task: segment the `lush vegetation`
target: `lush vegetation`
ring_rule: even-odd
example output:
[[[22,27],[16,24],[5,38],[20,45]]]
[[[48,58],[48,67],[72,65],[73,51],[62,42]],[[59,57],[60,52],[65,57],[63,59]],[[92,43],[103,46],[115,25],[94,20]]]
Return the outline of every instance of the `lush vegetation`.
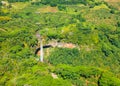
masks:
[[[120,15],[120,11],[119,7],[120,3],[119,1],[114,3],[108,2],[103,1],[105,0],[4,0],[6,1],[0,0],[0,86],[60,86],[74,86],[72,85],[79,86],[120,86]],[[59,48],[58,47],[46,49],[44,49],[44,63],[37,61],[38,57],[34,54],[39,45],[38,38],[36,37],[36,33],[40,33],[42,36],[44,45],[50,44],[48,43],[56,41],[62,43],[71,43],[77,46],[74,48],[67,48],[63,47]],[[51,75],[52,72],[58,75],[58,79],[54,79]]]
[[[113,74],[105,70],[99,69],[95,67],[91,67],[77,66],[73,67],[75,66],[60,65],[58,66],[57,66],[55,70],[54,71],[54,72],[64,79],[67,80],[69,80],[74,84],[78,86],[86,86],[84,85],[93,86],[108,86],[112,85],[119,86],[120,84],[120,79],[116,78]]]

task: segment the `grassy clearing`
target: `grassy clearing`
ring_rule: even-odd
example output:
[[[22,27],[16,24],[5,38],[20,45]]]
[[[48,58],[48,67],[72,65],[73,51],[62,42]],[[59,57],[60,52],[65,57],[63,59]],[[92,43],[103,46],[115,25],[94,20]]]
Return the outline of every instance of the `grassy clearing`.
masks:
[[[97,10],[91,10],[86,14],[84,16],[87,21],[88,22],[95,23],[93,24],[99,25],[104,24],[111,25],[115,25],[116,24],[115,15],[110,14],[109,11],[110,10],[104,9],[101,9]]]
[[[104,0],[107,2],[112,6],[118,9],[119,11],[120,9],[120,0]]]
[[[54,13],[58,12],[58,8],[56,7],[45,6],[36,10],[38,11],[36,12],[47,13],[49,12]]]
[[[120,2],[120,0],[104,0],[107,2]]]
[[[31,4],[28,2],[15,2],[17,3],[12,3],[12,9],[9,11],[13,12],[17,12],[23,9],[29,5]]]

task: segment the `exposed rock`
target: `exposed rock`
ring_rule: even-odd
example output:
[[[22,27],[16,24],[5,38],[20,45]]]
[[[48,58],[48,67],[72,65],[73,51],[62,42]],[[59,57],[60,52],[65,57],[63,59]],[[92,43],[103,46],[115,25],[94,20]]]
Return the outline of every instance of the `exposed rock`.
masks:
[[[58,77],[55,73],[51,73],[51,76],[55,79],[59,78]]]

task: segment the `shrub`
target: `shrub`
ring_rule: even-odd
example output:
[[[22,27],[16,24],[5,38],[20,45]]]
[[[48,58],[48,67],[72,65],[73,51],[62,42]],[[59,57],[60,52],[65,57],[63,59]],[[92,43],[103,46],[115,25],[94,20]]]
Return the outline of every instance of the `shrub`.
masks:
[[[72,66],[62,65],[58,65],[54,71],[54,72],[64,79],[67,79],[72,80],[73,83],[78,86],[84,86],[82,85],[87,83],[85,82],[84,82],[86,80],[90,81],[89,80],[99,85],[100,86],[119,86],[120,84],[120,79],[116,77],[113,73],[100,69],[96,68],[97,67],[92,67],[78,66],[74,67]],[[97,86],[96,85],[92,83],[88,83],[88,85],[94,86],[93,85]],[[83,81],[83,78],[85,80]],[[82,83],[79,83],[80,82]]]
[[[62,11],[66,10],[66,7],[61,5],[59,5],[58,8],[61,12]]]
[[[49,58],[49,61],[50,63],[55,65],[60,64],[69,64],[74,65],[75,64],[75,60],[79,60],[77,59],[79,56],[79,51],[76,49],[60,48],[56,48],[55,51],[53,51],[51,55],[47,58]]]
[[[118,27],[120,27],[120,21],[118,21],[117,24]]]
[[[120,79],[117,78],[113,76],[109,73],[103,73],[100,79],[99,80],[99,86],[119,86],[120,84]]]
[[[58,5],[55,3],[50,3],[51,8],[52,7],[56,7]]]

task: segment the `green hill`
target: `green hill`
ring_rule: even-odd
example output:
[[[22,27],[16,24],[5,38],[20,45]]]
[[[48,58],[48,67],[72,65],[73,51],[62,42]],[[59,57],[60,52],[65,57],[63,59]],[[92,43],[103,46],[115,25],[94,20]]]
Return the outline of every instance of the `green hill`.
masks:
[[[4,0],[0,0],[0,86],[119,86],[120,84],[120,15],[120,10],[119,8],[120,4],[119,0],[114,1],[106,0]],[[45,46],[50,44],[56,47],[44,48],[44,62],[38,62],[39,56],[35,55],[35,51],[40,47],[39,40],[36,34],[41,34],[43,41],[43,45]],[[57,76],[56,80],[51,74],[55,74]]]

